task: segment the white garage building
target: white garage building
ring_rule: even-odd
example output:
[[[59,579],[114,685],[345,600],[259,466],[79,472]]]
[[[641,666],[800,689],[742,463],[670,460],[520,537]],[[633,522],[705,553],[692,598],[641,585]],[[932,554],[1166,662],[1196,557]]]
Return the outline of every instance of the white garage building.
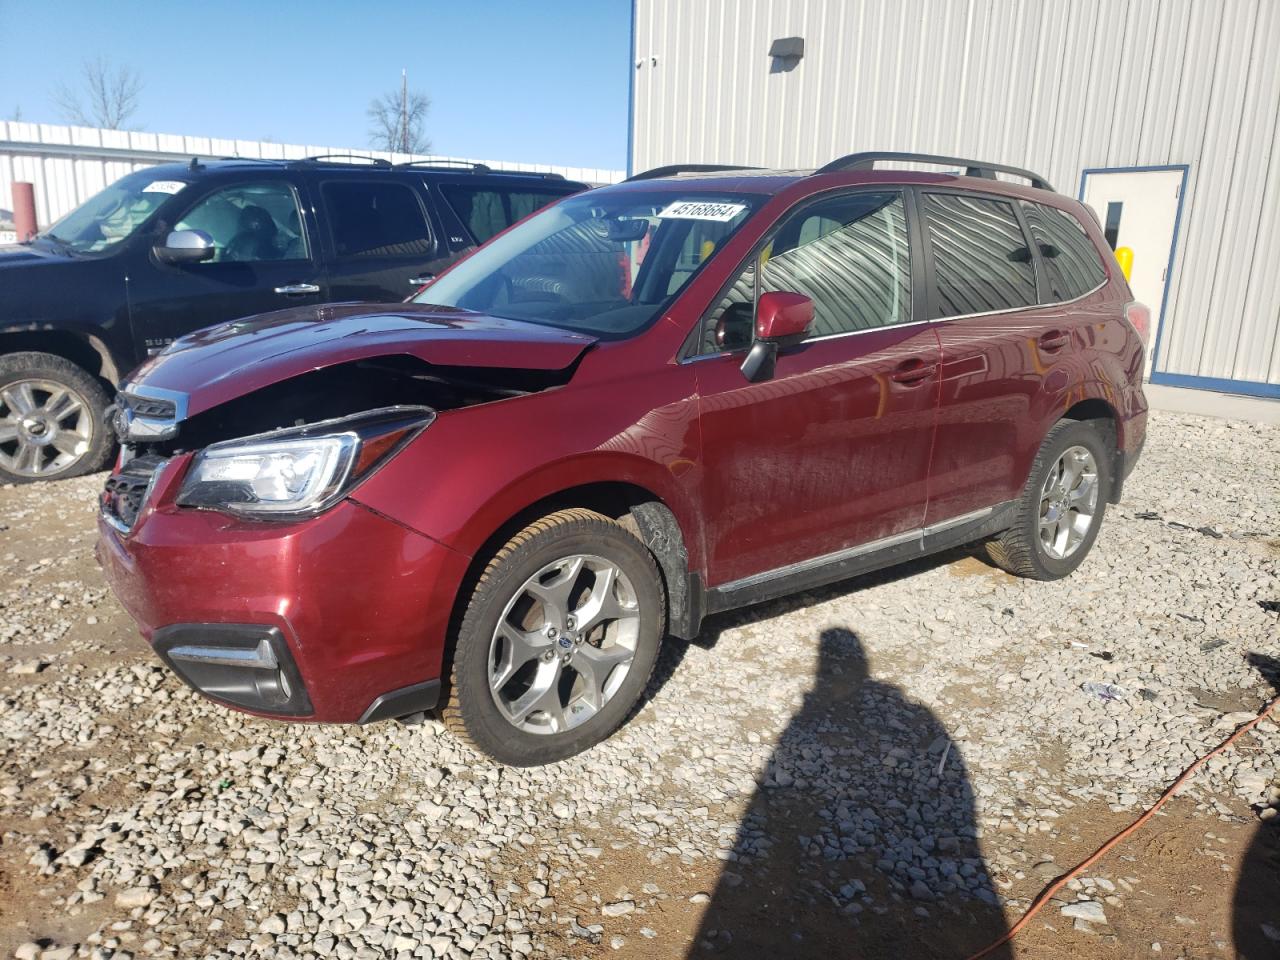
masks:
[[[633,0],[633,42],[629,164],[633,172],[680,161],[811,169],[850,151],[883,150],[952,155],[1029,168],[1093,206],[1114,245],[1134,250],[1131,285],[1157,318],[1150,378],[1157,383],[1276,398],[1280,392],[1280,0]]]

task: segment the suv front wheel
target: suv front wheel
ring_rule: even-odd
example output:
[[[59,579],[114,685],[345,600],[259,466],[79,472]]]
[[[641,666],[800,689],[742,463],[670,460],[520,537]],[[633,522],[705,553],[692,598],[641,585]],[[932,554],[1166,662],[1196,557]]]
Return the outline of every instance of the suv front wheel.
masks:
[[[519,532],[494,556],[476,584],[456,636],[447,701],[440,714],[448,728],[463,741],[503,763],[515,766],[545,764],[577,754],[604,739],[626,719],[651,676],[665,628],[665,597],[661,578],[653,556],[631,532],[615,521],[586,509],[568,509],[544,517]]]
[[[112,451],[113,440],[103,418],[108,399],[100,383],[89,373],[60,356],[37,352],[21,352],[0,356],[0,482],[21,483],[78,476],[103,468]]]

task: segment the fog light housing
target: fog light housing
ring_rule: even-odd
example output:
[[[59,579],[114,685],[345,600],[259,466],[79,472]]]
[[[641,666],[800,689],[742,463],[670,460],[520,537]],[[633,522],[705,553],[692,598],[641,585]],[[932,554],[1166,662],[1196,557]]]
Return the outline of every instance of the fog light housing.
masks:
[[[286,716],[304,716],[314,711],[282,633],[278,628],[259,625],[214,623],[210,624],[178,624],[156,629],[152,642],[157,654],[182,680],[199,693],[218,702],[255,711]]]

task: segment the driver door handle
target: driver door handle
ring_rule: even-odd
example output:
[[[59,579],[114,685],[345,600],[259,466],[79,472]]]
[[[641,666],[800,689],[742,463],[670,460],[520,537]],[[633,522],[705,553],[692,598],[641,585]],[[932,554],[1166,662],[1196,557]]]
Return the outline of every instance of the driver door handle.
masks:
[[[415,277],[409,279],[408,283],[413,286],[422,286],[431,283],[435,278],[435,274],[423,274],[423,275]]]
[[[291,296],[320,293],[320,288],[318,285],[309,283],[294,283],[281,286],[275,287],[274,292],[282,295]]]
[[[894,382],[905,385],[914,385],[927,379],[933,375],[935,368],[934,364],[926,363],[922,358],[914,357],[906,360],[899,364],[889,376]]]

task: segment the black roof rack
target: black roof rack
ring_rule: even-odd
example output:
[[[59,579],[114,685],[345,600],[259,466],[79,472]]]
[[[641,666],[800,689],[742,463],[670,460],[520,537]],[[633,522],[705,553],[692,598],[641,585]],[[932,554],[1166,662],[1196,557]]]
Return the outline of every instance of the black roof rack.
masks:
[[[331,163],[337,161],[359,164],[367,164],[374,167],[390,169],[392,164],[384,159],[352,154],[325,154],[303,158],[299,163]]]
[[[511,175],[563,180],[564,176],[558,173],[516,170],[496,170],[483,163],[469,161],[448,159],[430,159],[404,162],[395,165],[394,169],[408,169],[439,170],[449,172],[468,172],[480,175]]]
[[[995,180],[997,171],[1027,179],[1034,188],[1052,191],[1052,187],[1045,178],[1028,170],[1011,166],[948,156],[902,152],[858,152],[841,157],[816,170],[815,174],[858,170],[865,171],[874,170],[876,162],[887,161],[912,162],[964,167],[966,176]]]
[[[758,167],[742,165],[704,164],[676,164],[654,168],[627,178],[624,182],[640,181],[674,176],[681,173],[731,171],[736,170],[752,170],[763,169]]]

